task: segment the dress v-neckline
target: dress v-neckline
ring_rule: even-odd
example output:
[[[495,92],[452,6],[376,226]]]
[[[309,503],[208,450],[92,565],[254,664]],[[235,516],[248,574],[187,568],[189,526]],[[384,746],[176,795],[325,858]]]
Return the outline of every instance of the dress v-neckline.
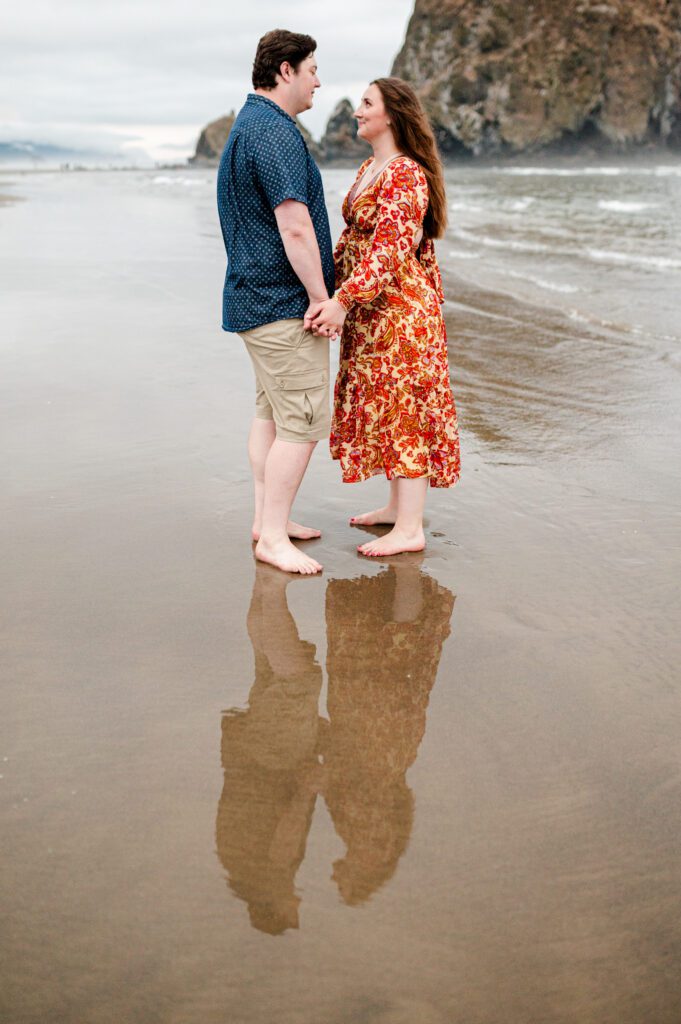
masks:
[[[373,186],[373,185],[387,169],[390,166],[399,159],[404,157],[404,154],[399,153],[383,165],[372,177],[364,187],[359,192],[358,187],[361,181],[363,174],[358,178],[349,195],[349,206],[352,207],[357,199]]]

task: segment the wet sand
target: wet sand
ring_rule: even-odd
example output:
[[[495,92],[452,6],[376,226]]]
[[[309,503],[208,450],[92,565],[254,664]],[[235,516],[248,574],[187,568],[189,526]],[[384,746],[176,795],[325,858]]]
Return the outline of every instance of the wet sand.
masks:
[[[374,564],[358,557],[348,517],[379,499],[380,482],[343,488],[323,447],[316,453],[296,511],[324,533],[308,547],[325,565],[323,577],[285,582],[266,567],[256,570],[248,542],[250,489],[244,437],[251,407],[250,366],[239,342],[216,329],[223,264],[210,191],[154,193],[97,175],[13,178],[23,202],[3,209],[0,229],[3,323],[0,427],[7,459],[1,488],[3,711],[0,733],[0,820],[3,842],[0,1019],[16,1024],[263,1024],[521,1024],[678,1024],[681,1001],[681,697],[679,691],[679,350],[660,348],[591,317],[583,320],[473,284],[446,268],[452,370],[463,428],[463,476],[453,491],[430,491],[426,554]]]

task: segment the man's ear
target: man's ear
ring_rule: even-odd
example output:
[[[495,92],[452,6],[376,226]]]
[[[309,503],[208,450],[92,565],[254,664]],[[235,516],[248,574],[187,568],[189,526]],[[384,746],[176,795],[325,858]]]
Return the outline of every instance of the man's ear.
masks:
[[[290,82],[293,76],[293,69],[289,61],[285,61],[280,65],[279,72],[280,76],[284,82]]]

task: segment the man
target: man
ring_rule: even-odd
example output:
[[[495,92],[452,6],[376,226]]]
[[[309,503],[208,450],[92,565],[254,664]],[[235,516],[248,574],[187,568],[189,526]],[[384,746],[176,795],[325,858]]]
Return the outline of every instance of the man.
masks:
[[[223,329],[240,334],[252,359],[256,380],[256,408],[247,446],[254,478],[255,512],[253,527],[256,557],[285,571],[310,574],[320,571],[322,565],[295,547],[290,538],[305,540],[320,536],[319,532],[290,521],[291,507],[317,441],[329,436],[329,340],[304,329],[303,319],[308,310],[333,294],[334,278],[332,247],[321,177],[296,124],[296,116],[313,105],[314,92],[320,85],[315,57],[316,41],[309,36],[276,29],[260,39],[253,67],[253,91],[238,114],[223,153],[218,176],[218,207],[228,261],[223,297]]]

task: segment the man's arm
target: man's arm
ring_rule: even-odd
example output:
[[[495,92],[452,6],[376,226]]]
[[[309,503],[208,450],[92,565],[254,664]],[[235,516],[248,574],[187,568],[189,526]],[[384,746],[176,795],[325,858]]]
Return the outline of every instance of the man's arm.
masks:
[[[279,204],[274,210],[275,217],[287,257],[294,271],[307,291],[310,303],[319,303],[329,298],[324,280],[318,243],[306,203],[288,199]]]

